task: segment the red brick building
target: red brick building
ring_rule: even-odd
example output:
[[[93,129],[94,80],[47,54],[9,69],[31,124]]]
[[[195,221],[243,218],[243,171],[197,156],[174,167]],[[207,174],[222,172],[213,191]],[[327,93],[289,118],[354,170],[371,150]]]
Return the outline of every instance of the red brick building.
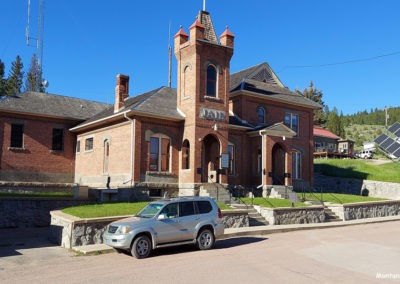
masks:
[[[129,97],[129,76],[118,75],[113,106],[69,130],[77,136],[76,148],[75,183],[96,188],[132,188],[151,192],[168,190],[181,195],[193,195],[217,185],[240,185],[257,187],[265,190],[273,186],[289,186],[306,183],[313,185],[313,111],[321,106],[287,89],[266,62],[233,74],[230,71],[230,61],[234,51],[234,36],[227,28],[218,40],[208,11],[200,11],[198,17],[186,33],[182,27],[174,37],[174,50],[177,61],[177,89],[162,87],[134,97]]]
[[[0,98],[0,181],[31,182],[72,183],[74,179],[74,168],[75,146],[76,136],[68,130],[108,107],[106,104],[68,97],[42,93],[29,92],[17,95]]]

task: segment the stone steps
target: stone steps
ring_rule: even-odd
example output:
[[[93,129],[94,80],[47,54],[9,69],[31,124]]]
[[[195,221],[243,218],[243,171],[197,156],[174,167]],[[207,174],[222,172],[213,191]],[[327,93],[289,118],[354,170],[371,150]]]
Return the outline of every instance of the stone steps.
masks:
[[[231,204],[232,207],[236,209],[239,209],[248,210],[249,224],[250,227],[259,226],[264,226],[269,225],[269,223],[265,218],[261,216],[261,214],[250,205],[242,204]]]
[[[323,222],[338,222],[342,221],[332,210],[326,207],[324,209],[325,217],[325,221]]]

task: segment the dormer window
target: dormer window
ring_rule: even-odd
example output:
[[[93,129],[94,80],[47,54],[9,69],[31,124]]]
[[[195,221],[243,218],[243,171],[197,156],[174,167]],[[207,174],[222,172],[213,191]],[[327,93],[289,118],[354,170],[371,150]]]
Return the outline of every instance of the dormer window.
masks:
[[[265,109],[262,107],[258,107],[257,110],[257,120],[258,124],[264,124],[265,122]]]
[[[207,68],[207,91],[206,96],[215,97],[217,96],[217,72],[216,68],[212,65],[209,65]]]

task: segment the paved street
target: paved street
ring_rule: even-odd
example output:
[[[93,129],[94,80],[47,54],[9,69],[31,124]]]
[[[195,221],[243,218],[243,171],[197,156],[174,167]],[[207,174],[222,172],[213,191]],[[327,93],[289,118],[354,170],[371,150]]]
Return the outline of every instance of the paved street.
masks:
[[[26,238],[15,237],[13,232],[21,230],[0,230],[0,283],[145,283],[291,283],[371,283],[400,282],[400,221],[333,228],[270,234],[272,235],[238,237],[219,241],[213,251],[198,251],[189,246],[159,250],[148,259],[137,260],[128,255],[113,253],[89,256],[78,256],[67,250],[49,244],[45,237],[47,229],[28,230],[23,233]]]

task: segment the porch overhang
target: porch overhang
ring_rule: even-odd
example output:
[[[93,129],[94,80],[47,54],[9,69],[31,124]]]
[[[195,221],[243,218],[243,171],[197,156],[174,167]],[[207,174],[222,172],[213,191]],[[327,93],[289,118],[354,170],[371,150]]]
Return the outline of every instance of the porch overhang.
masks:
[[[292,138],[298,134],[290,128],[286,126],[283,122],[280,122],[275,124],[261,129],[257,131],[253,131],[248,134],[251,136],[260,136],[258,135],[267,136],[275,136],[288,138]]]

